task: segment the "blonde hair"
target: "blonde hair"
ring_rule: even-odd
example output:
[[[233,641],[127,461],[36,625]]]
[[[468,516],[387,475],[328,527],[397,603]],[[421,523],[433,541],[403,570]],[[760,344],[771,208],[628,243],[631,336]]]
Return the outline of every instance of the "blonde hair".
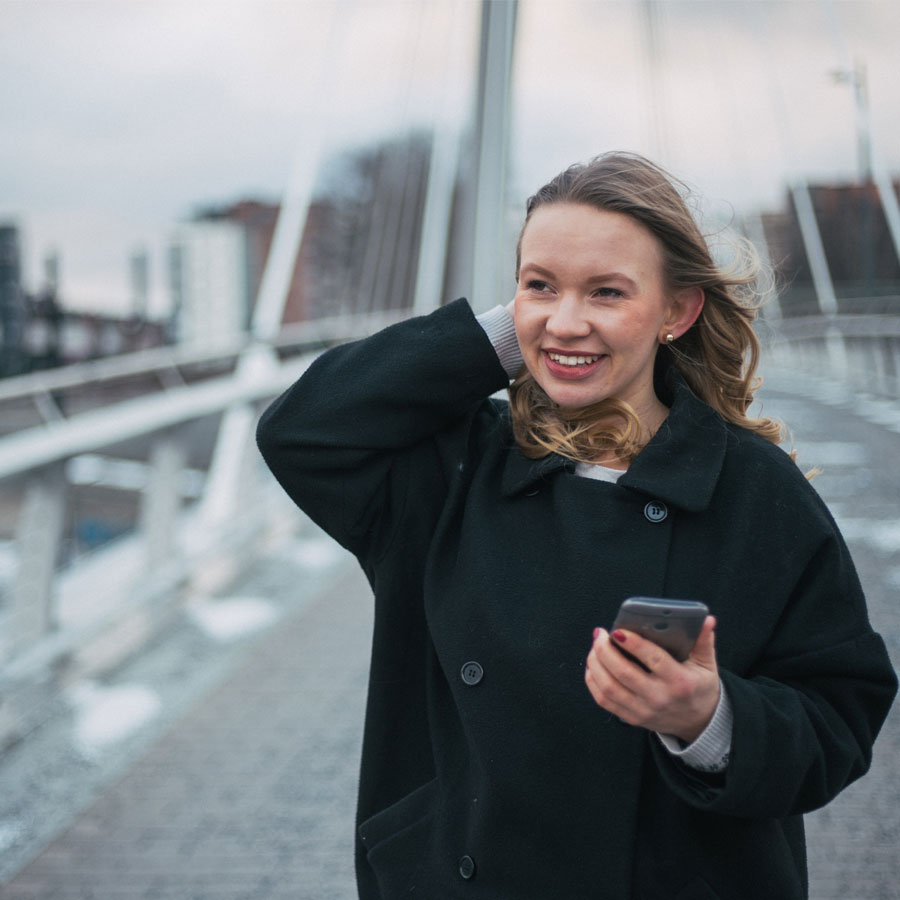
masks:
[[[624,213],[643,225],[661,243],[664,281],[670,291],[701,287],[705,295],[704,307],[694,325],[674,343],[659,347],[657,361],[675,366],[694,393],[729,422],[757,433],[776,444],[784,438],[783,426],[773,419],[747,417],[747,412],[760,381],[755,375],[761,347],[752,326],[758,311],[758,258],[750,242],[734,240],[735,262],[726,270],[718,266],[682,194],[687,188],[662,169],[638,154],[617,152],[601,155],[585,165],[572,165],[529,198],[516,257],[517,280],[521,259],[521,240],[533,212],[541,206],[554,203],[584,204],[600,210]],[[551,400],[525,368],[509,387],[511,416],[516,440],[524,455],[537,459],[554,452],[579,461],[596,462],[606,455],[630,462],[642,449],[642,428],[636,412],[625,402],[612,398],[582,409],[561,408]]]

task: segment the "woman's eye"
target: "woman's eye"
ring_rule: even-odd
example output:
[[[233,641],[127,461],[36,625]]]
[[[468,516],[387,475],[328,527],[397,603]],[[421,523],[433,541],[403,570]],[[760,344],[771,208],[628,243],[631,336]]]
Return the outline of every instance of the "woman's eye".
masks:
[[[610,298],[619,298],[624,296],[623,292],[618,289],[610,287],[602,287],[595,291],[595,296]]]
[[[545,282],[538,280],[531,280],[526,283],[526,289],[537,292],[543,292],[549,289],[549,285]]]

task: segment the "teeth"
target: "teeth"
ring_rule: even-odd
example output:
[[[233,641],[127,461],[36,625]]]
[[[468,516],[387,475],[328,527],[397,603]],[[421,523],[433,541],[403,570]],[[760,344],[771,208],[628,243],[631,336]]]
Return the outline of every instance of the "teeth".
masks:
[[[600,355],[590,356],[567,356],[550,352],[549,356],[551,360],[560,364],[570,366],[591,364],[599,359]]]

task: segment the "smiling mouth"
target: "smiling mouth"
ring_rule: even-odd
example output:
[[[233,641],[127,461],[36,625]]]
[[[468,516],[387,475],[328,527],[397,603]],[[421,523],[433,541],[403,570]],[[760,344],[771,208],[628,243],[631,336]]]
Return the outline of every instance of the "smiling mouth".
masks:
[[[548,358],[557,364],[572,367],[583,366],[592,364],[598,361],[602,355],[565,355],[556,353],[548,352]]]

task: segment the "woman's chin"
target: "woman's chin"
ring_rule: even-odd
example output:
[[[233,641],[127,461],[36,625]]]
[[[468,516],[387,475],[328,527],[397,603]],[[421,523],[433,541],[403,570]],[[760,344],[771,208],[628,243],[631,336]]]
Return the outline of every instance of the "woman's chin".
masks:
[[[564,409],[574,409],[583,408],[600,402],[608,398],[606,394],[600,391],[581,388],[573,385],[542,385],[545,392],[556,405]]]

